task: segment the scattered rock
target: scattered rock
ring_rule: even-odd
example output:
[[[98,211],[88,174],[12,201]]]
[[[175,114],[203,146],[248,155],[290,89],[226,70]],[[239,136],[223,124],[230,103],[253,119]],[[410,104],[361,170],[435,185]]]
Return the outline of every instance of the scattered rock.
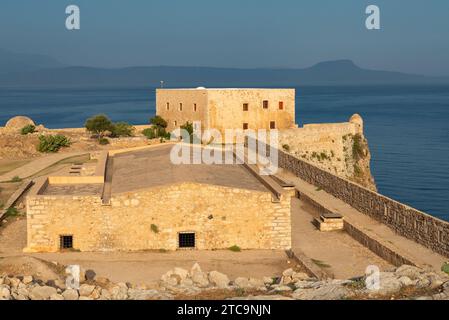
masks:
[[[224,274],[217,271],[211,271],[209,274],[209,280],[211,283],[219,288],[228,288],[229,283],[230,281],[228,277]]]
[[[79,296],[78,291],[73,289],[66,289],[62,294],[65,300],[78,300]]]
[[[350,294],[349,290],[343,286],[334,284],[329,284],[313,289],[298,289],[293,292],[292,297],[296,299],[303,300],[339,300],[345,297]]]
[[[33,282],[33,277],[31,276],[25,276],[22,281],[24,284],[28,284],[32,282]]]
[[[57,294],[57,290],[53,287],[47,286],[35,286],[30,292],[29,296],[31,300],[48,300],[52,295]]]
[[[79,289],[79,295],[82,296],[90,296],[94,290],[95,288],[95,286],[94,285],[82,284]]]
[[[0,285],[0,300],[9,300],[11,295],[11,293],[7,285],[2,285],[4,284]]]

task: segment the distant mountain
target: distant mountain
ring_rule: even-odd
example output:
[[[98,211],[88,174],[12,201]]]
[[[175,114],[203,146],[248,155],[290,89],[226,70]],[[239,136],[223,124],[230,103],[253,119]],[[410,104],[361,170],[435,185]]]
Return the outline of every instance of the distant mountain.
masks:
[[[5,74],[9,73],[34,71],[42,69],[63,67],[64,65],[56,60],[50,57],[44,55],[34,54],[15,53],[0,48],[0,74]]]
[[[302,69],[284,69],[272,68],[250,69],[203,67],[179,67],[173,66],[133,67],[113,69],[86,67],[54,67],[30,71],[14,72],[6,74],[0,74],[0,86],[25,86],[32,87],[36,86],[55,87],[67,86],[72,87],[107,86],[159,86],[162,79],[167,87],[186,86],[238,86],[242,87],[257,86],[285,86],[308,85],[377,85],[400,84],[449,84],[449,78],[428,77],[396,72],[362,69],[349,60],[338,60],[319,63],[311,67]]]

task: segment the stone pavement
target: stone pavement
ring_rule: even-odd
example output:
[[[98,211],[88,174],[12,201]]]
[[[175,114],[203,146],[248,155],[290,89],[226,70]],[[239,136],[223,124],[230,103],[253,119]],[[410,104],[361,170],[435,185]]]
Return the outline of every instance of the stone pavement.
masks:
[[[4,174],[0,176],[0,182],[5,182],[10,180],[17,176],[23,179],[32,176],[46,168],[64,159],[85,154],[89,152],[82,152],[58,153],[40,157],[22,166]]]
[[[290,172],[283,170],[277,174],[280,178],[293,183],[299,192],[304,194],[333,212],[342,214],[347,222],[356,227],[369,237],[378,242],[381,246],[402,256],[413,262],[416,266],[424,268],[431,268],[435,271],[440,272],[442,264],[449,259],[448,258],[438,254],[423,246],[396,233],[386,225],[375,220],[352,207],[341,200],[322,190],[318,189],[314,186],[297,177]],[[297,218],[294,213],[305,209],[292,208],[292,221]],[[304,222],[304,217],[298,218]],[[334,250],[331,245],[328,250]],[[293,244],[293,251],[295,249]]]

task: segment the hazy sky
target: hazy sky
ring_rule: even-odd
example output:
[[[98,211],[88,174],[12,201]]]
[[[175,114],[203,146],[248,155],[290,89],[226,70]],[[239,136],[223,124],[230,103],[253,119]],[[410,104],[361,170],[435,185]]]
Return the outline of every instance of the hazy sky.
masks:
[[[449,0],[441,0],[256,0],[63,0],[0,0],[0,47],[12,51],[50,55],[67,64],[115,67],[138,65],[175,65],[241,67],[305,67],[324,60],[351,59],[363,67],[435,75],[449,75]],[[65,27],[65,7],[70,4],[79,5],[81,12],[81,31],[68,31]],[[371,32],[365,28],[365,7],[370,4],[378,5],[381,10],[381,30]]]

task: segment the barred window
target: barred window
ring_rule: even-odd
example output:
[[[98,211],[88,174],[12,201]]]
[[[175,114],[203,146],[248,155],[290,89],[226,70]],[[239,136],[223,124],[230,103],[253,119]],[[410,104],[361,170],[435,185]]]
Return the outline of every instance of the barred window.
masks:
[[[63,249],[69,249],[73,248],[73,236],[71,235],[61,235],[60,238],[60,248]]]
[[[179,248],[195,248],[195,233],[181,232],[183,233],[179,233]]]

